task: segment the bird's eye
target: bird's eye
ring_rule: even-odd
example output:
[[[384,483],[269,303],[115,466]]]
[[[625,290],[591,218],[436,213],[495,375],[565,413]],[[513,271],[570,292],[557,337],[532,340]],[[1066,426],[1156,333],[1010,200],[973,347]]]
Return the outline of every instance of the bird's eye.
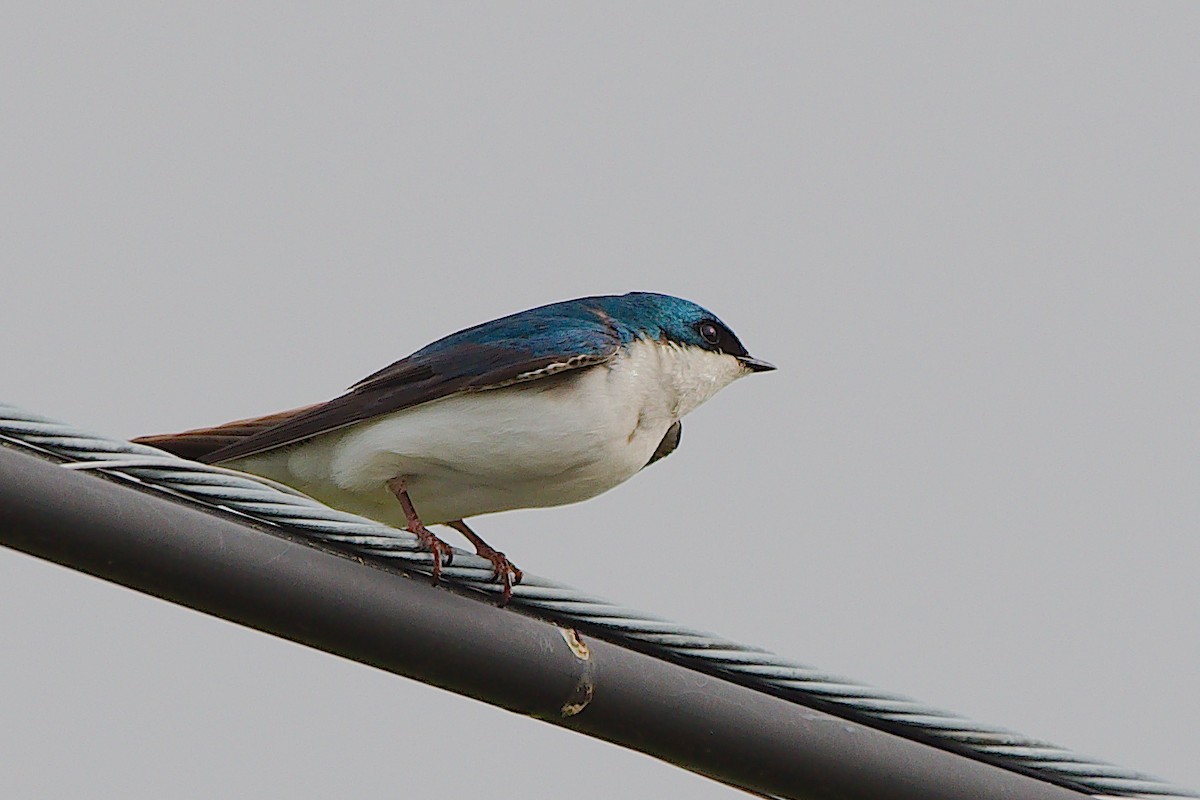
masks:
[[[701,322],[698,327],[698,331],[703,339],[710,345],[714,345],[718,344],[720,338],[720,334],[716,325],[710,322]]]

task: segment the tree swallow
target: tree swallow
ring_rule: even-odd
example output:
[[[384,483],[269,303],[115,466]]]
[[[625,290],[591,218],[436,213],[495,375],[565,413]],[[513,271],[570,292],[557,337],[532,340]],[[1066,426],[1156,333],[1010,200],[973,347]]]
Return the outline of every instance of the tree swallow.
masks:
[[[265,477],[296,489],[331,506],[410,531],[432,552],[435,583],[453,551],[425,526],[441,523],[461,532],[492,565],[506,603],[522,572],[465,525],[464,518],[512,509],[561,505],[597,497],[673,451],[680,441],[681,418],[738,377],[775,368],[750,356],[735,334],[711,312],[674,296],[641,292],[615,296],[592,296],[538,307],[453,333],[365,378],[328,402],[208,428],[135,439],[185,457]]]

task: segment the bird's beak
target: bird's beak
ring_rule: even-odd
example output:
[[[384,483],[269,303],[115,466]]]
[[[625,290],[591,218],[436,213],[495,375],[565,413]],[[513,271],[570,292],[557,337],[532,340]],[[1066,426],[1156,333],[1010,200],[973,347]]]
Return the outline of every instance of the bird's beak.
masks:
[[[762,360],[757,359],[747,355],[737,357],[741,364],[751,371],[756,372],[760,372],[771,371],[777,369],[774,365]]]

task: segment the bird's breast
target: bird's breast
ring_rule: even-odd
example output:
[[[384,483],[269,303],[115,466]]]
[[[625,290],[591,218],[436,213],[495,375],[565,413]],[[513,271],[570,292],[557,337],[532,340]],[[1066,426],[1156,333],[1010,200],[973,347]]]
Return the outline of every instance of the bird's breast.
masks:
[[[322,473],[343,492],[373,493],[398,474],[409,478],[410,492],[423,517],[449,519],[521,507],[557,505],[585,500],[618,485],[643,467],[673,420],[647,406],[644,394],[631,390],[640,379],[619,368],[600,365],[505,388],[452,396],[380,417],[319,438],[292,451],[290,471],[317,480]]]
[[[616,486],[646,466],[671,424],[729,380],[708,360],[689,359],[677,349],[652,342],[637,342],[608,362],[499,389],[462,393],[392,413],[248,459],[238,467],[286,483],[332,505],[395,525],[404,525],[398,504],[385,487],[388,480],[404,475],[417,510],[427,524],[517,508],[561,505],[591,498]]]

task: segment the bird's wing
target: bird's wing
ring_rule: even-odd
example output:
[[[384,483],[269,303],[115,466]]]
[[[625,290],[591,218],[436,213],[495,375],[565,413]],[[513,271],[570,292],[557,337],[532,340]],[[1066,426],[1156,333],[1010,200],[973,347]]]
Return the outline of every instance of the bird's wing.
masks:
[[[659,460],[673,453],[680,443],[681,438],[682,426],[681,421],[677,420],[670,426],[654,452],[642,469],[644,469]]]
[[[557,326],[554,319],[525,320],[523,325],[508,324],[510,317],[447,337],[353,385],[347,393],[327,402],[278,415],[169,436],[148,437],[140,441],[175,452],[188,447],[187,456],[206,463],[216,463],[257,454],[360,422],[462,392],[476,392],[507,386],[606,362],[618,353],[622,339],[602,316],[590,315],[590,319],[561,320]],[[218,445],[206,452],[196,452],[204,441]]]

